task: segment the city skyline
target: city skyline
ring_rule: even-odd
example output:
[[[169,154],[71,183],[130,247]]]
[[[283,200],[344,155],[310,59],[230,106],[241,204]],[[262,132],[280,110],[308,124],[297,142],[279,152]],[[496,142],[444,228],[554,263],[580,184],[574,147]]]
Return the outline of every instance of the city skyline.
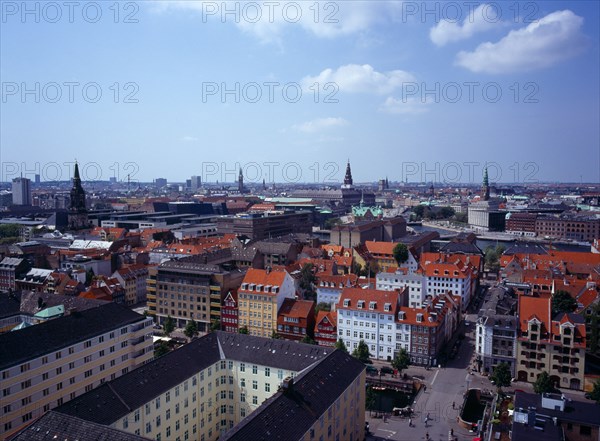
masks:
[[[238,165],[244,167],[247,183],[300,182],[323,185],[341,183],[347,158],[354,164],[356,182],[373,182],[388,176],[391,181],[464,183],[479,184],[484,163],[497,164],[499,172],[489,180],[525,184],[539,182],[599,183],[600,179],[600,139],[598,131],[599,22],[597,2],[556,2],[493,3],[341,2],[290,3],[152,2],[91,6],[77,3],[71,11],[65,5],[34,2],[26,12],[18,2],[2,3],[1,56],[2,102],[0,147],[1,181],[41,173],[43,182],[71,178],[64,158],[78,158],[87,168],[81,171],[83,181],[116,179],[149,182],[160,176],[176,182],[197,175],[205,182],[235,182]],[[217,164],[217,170],[206,179],[206,165]]]

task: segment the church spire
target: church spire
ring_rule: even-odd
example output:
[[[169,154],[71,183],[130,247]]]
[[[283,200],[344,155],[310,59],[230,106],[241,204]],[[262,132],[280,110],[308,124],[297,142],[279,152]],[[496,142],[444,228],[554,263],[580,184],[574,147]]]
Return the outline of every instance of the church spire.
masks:
[[[489,180],[487,167],[484,169],[483,182],[481,194],[482,199],[486,201],[489,200],[490,196]]]
[[[351,187],[353,185],[353,181],[350,164],[349,159],[348,160],[345,174],[344,181],[344,186],[347,188]]]

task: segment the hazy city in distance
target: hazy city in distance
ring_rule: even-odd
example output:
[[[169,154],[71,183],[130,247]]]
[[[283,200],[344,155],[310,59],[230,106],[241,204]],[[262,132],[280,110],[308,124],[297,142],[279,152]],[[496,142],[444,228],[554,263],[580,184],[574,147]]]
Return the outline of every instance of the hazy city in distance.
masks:
[[[0,441],[103,440],[136,441],[600,441],[600,17],[600,1],[445,1],[348,0],[280,1],[196,0],[102,1],[0,0]]]

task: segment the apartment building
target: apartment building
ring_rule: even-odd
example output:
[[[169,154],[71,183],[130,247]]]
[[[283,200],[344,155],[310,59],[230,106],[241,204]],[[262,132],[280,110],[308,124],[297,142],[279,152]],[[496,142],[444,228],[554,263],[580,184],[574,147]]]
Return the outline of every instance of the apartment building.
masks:
[[[320,346],[334,346],[336,343],[338,338],[337,327],[337,311],[328,311],[320,310],[317,315],[315,322],[314,338]]]
[[[237,290],[232,289],[228,292],[223,301],[221,312],[221,329],[227,332],[232,332],[237,333],[239,328],[238,327],[238,299]]]
[[[112,277],[117,279],[121,285],[125,290],[125,303],[128,305],[132,305],[144,302],[147,300],[147,288],[148,266],[136,264],[121,268],[113,273]]]
[[[427,280],[421,273],[409,271],[407,268],[399,268],[393,272],[379,272],[376,276],[376,289],[380,290],[391,291],[407,288],[407,305],[412,308],[420,308],[424,307],[425,303],[431,301],[432,295],[427,295],[426,284]]]
[[[394,357],[395,341],[395,320],[399,307],[401,293],[394,291],[382,291],[373,289],[345,288],[336,307],[338,318],[338,338],[343,340],[350,351],[354,350],[361,340],[367,344],[372,358],[384,360],[390,360]]]
[[[396,346],[398,350],[402,347],[408,351],[412,364],[424,366],[436,366],[439,361],[439,357],[444,346],[456,330],[458,323],[458,303],[451,295],[445,294],[435,299],[433,303],[424,308],[403,308],[398,311],[396,323]]]
[[[476,326],[476,349],[477,359],[481,372],[488,373],[493,372],[494,367],[501,363],[506,363],[510,368],[512,376],[516,375],[515,364],[516,366],[517,332],[518,318],[516,317],[517,309],[517,297],[501,287],[489,289],[485,302],[480,311]]]
[[[294,281],[287,271],[283,270],[257,269],[250,268],[247,272],[238,291],[238,326],[247,328],[250,335],[265,337],[271,337],[272,333],[277,330],[277,322],[278,312],[286,298],[295,299],[296,292]]]
[[[462,311],[464,312],[472,299],[476,289],[479,277],[479,271],[481,263],[481,256],[473,255],[456,254],[434,253],[423,253],[420,263],[423,270],[423,274],[426,278],[426,295],[434,298],[441,294],[450,293],[451,295],[460,297]]]
[[[341,293],[344,288],[356,286],[358,278],[356,274],[335,275],[317,274],[316,292],[317,294],[317,303],[328,303],[333,309],[339,301]]]
[[[0,291],[6,291],[15,290],[16,286],[15,282],[17,278],[22,272],[26,272],[28,268],[28,264],[25,259],[9,257],[5,257],[0,263]]]
[[[211,322],[219,321],[221,317],[221,306],[223,299],[229,290],[238,287],[244,275],[240,270],[225,270],[221,266],[197,262],[193,257],[172,261],[168,261],[158,266],[156,277],[156,316],[159,324],[163,324],[169,315],[176,321],[176,327],[185,327],[186,323],[192,320],[196,321],[200,332],[206,332],[210,327]],[[151,276],[149,283],[154,283]]]
[[[72,311],[69,315],[0,335],[0,371],[2,392],[0,398],[0,440],[50,410],[89,391],[107,381],[114,379],[151,360],[153,356],[153,347],[151,335],[152,320],[114,303],[107,304],[82,311]]]
[[[283,302],[281,308],[279,308],[277,322],[277,332],[282,338],[290,340],[301,340],[307,336],[312,338],[315,324],[315,302],[306,300],[299,300],[286,298]]]
[[[535,382],[539,373],[547,370],[552,381],[556,387],[582,390],[584,383],[584,369],[586,342],[585,321],[581,315],[561,313],[551,319],[551,299],[549,295],[541,294],[537,295],[519,295],[519,332],[517,342],[517,381]]]
[[[319,429],[321,419],[332,425],[335,410],[337,433],[352,434],[352,439],[358,439],[364,429],[364,365],[341,352],[316,346],[217,331],[194,341],[174,351],[63,405],[57,412],[122,431],[156,440],[191,440],[212,441],[218,439],[240,439],[237,434],[244,433],[244,439],[268,439],[273,424],[281,423],[273,419],[248,435],[244,432],[255,420],[252,416],[257,411],[256,418],[281,411],[287,401],[286,390],[293,389],[304,394],[304,406],[295,409],[303,416],[282,421],[290,430],[304,428],[303,436],[314,424]],[[316,390],[313,385],[320,381],[323,387]],[[312,395],[307,391],[313,389]]]

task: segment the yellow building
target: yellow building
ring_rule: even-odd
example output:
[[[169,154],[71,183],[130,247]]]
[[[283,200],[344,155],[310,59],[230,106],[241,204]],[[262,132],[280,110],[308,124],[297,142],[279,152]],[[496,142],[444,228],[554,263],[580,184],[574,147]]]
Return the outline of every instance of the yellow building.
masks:
[[[108,304],[78,312],[19,330],[0,335],[0,421],[0,440],[50,410],[128,372],[152,359],[153,349],[151,334],[152,320],[114,303]]]
[[[264,270],[250,268],[246,274],[238,292],[239,319],[238,324],[239,328],[247,327],[249,335],[265,337],[270,337],[277,328],[277,314],[285,298],[295,298],[295,286],[293,280],[287,271],[283,270],[272,271],[268,269]]]

